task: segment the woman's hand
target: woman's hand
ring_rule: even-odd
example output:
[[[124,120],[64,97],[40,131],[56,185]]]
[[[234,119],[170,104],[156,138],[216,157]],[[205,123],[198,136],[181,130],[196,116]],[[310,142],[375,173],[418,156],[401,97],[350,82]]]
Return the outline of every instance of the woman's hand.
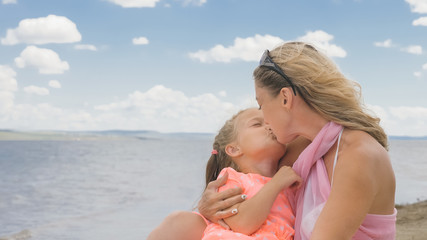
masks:
[[[214,181],[210,182],[204,192],[201,199],[198,204],[198,209],[201,214],[212,222],[217,223],[226,228],[229,229],[229,226],[221,219],[227,218],[236,214],[237,214],[237,209],[233,209],[233,206],[245,200],[246,195],[241,195],[242,189],[240,188],[234,188],[228,189],[224,191],[218,192],[218,188],[225,184],[228,178],[228,173],[225,173],[223,176]]]

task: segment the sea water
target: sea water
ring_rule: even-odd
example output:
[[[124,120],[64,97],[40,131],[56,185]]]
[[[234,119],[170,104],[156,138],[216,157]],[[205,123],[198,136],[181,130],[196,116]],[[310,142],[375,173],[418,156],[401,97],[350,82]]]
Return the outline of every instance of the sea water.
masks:
[[[191,210],[195,207],[204,187],[204,174],[206,162],[210,155],[212,139],[203,138],[191,139],[141,139],[125,138],[120,140],[62,141],[0,141],[0,239],[29,239],[52,240],[70,239],[77,240],[110,239],[133,240],[145,239],[153,228],[160,223],[165,216],[175,210]],[[397,180],[396,203],[410,203],[427,198],[427,141],[391,140],[390,153]]]

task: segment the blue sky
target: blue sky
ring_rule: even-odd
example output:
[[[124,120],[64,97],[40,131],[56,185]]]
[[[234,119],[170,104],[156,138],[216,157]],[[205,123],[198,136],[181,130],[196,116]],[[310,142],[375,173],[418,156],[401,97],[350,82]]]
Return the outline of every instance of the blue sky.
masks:
[[[370,110],[382,119],[381,123],[389,135],[427,136],[427,0],[321,0],[317,1],[257,0],[0,0],[0,128],[20,130],[104,130],[108,129],[153,130],[164,132],[215,132],[230,115],[243,107],[256,106],[252,74],[264,49],[272,49],[283,41],[300,40],[311,42],[332,58],[347,77],[361,84],[364,102]]]

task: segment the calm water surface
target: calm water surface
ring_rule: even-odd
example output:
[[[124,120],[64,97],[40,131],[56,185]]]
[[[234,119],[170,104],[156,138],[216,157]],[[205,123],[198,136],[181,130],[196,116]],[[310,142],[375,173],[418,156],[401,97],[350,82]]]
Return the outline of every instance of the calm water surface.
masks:
[[[204,186],[204,168],[211,151],[211,139],[194,139],[140,140],[131,138],[124,140],[74,141],[0,141],[0,238],[20,237],[24,239],[56,240],[65,239],[80,239],[84,240],[105,239],[137,240],[146,238],[148,234],[166,215],[174,210],[190,210],[195,206]],[[397,179],[397,203],[410,203],[419,200],[427,199],[427,141],[391,140],[390,154]]]

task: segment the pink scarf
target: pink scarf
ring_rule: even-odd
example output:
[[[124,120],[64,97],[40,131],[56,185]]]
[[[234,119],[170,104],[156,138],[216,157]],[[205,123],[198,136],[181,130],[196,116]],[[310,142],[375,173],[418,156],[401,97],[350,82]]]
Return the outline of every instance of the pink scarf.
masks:
[[[295,234],[295,240],[309,239],[315,223],[330,193],[330,188],[331,188],[323,157],[335,143],[343,127],[340,125],[333,122],[328,122],[320,131],[312,142],[300,155],[296,162],[294,163],[293,168],[302,178],[304,182],[303,186],[296,191],[293,206],[296,211]]]

